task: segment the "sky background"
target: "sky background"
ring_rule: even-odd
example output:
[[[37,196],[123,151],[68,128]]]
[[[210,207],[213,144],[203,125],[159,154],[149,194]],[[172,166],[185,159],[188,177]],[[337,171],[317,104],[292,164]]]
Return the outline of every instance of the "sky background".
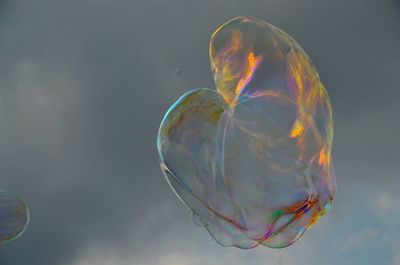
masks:
[[[17,193],[29,203],[31,214],[31,223],[21,238],[0,247],[0,265],[217,265],[221,264],[310,265],[400,265],[400,125],[399,121],[400,107],[400,0],[200,0],[9,0],[0,0],[0,188]],[[338,184],[338,191],[334,207],[294,245],[286,249],[276,250],[260,247],[250,250],[220,247],[205,230],[192,223],[188,209],[179,201],[166,182],[160,170],[156,144],[157,129],[166,110],[182,94],[192,88],[203,87],[214,88],[208,56],[209,37],[219,25],[239,15],[255,16],[280,27],[297,40],[313,60],[332,100],[335,128],[333,152]],[[181,76],[174,75],[176,67],[184,70]]]

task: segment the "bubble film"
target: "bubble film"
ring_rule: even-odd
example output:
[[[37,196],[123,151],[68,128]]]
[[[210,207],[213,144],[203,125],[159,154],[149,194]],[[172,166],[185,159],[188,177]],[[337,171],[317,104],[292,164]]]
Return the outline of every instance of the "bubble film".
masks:
[[[25,230],[28,224],[29,218],[28,209],[26,204],[23,200],[12,194],[4,191],[0,191],[0,244],[5,243],[14,239],[20,236]]]
[[[331,104],[327,93],[311,60],[297,43],[287,34],[274,26],[256,18],[238,17],[224,24],[212,35],[209,48],[211,67],[217,90],[202,88],[189,91],[174,103],[167,112],[160,126],[157,143],[162,168],[167,180],[180,199],[191,209],[194,222],[205,227],[213,238],[221,245],[243,248],[252,248],[261,244],[273,248],[287,247],[293,243],[313,224],[330,209],[336,190],[336,183],[331,154],[333,127]]]

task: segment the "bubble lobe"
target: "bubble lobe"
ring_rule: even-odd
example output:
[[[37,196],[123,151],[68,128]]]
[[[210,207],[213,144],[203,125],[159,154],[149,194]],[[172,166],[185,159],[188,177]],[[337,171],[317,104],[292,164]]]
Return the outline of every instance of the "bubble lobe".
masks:
[[[331,104],[327,93],[311,60],[299,45],[289,35],[272,25],[253,17],[238,17],[226,23],[216,30],[211,38],[209,51],[212,71],[217,89],[194,89],[183,95],[167,112],[160,126],[157,142],[162,168],[167,180],[177,195],[191,210],[195,223],[203,225],[214,239],[223,246],[234,246],[246,249],[262,245],[274,248],[286,247],[298,240],[305,231],[330,209],[336,192],[336,182],[331,153],[333,134],[333,125]]]

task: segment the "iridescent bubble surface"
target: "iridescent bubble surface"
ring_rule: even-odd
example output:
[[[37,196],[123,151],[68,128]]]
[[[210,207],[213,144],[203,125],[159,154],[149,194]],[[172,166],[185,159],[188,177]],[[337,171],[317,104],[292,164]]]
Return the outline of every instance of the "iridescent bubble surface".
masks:
[[[167,112],[160,126],[157,143],[162,167],[167,180],[178,196],[192,211],[195,223],[204,226],[213,238],[221,245],[243,248],[252,248],[261,244],[274,248],[286,247],[298,240],[305,230],[313,224],[330,209],[336,190],[336,182],[331,154],[333,127],[331,104],[327,93],[311,60],[298,44],[286,33],[272,25],[253,17],[238,17],[224,24],[212,35],[210,43],[210,62],[217,90],[202,88],[189,91],[174,103]]]
[[[26,204],[23,200],[16,196],[10,193],[4,191],[0,191],[0,244],[5,243],[14,239],[21,235],[25,230],[28,224],[29,220],[29,214],[28,209]]]

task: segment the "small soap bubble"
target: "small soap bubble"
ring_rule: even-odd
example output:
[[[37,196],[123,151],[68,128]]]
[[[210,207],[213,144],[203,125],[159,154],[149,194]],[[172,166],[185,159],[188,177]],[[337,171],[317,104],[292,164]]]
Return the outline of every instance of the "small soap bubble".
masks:
[[[8,192],[4,191],[0,191],[0,244],[5,243],[12,240],[17,238],[24,232],[27,227],[29,220],[29,214],[27,206],[25,202],[20,198]]]
[[[177,77],[181,77],[183,73],[183,70],[181,68],[177,68],[176,70],[175,68],[175,74]]]

